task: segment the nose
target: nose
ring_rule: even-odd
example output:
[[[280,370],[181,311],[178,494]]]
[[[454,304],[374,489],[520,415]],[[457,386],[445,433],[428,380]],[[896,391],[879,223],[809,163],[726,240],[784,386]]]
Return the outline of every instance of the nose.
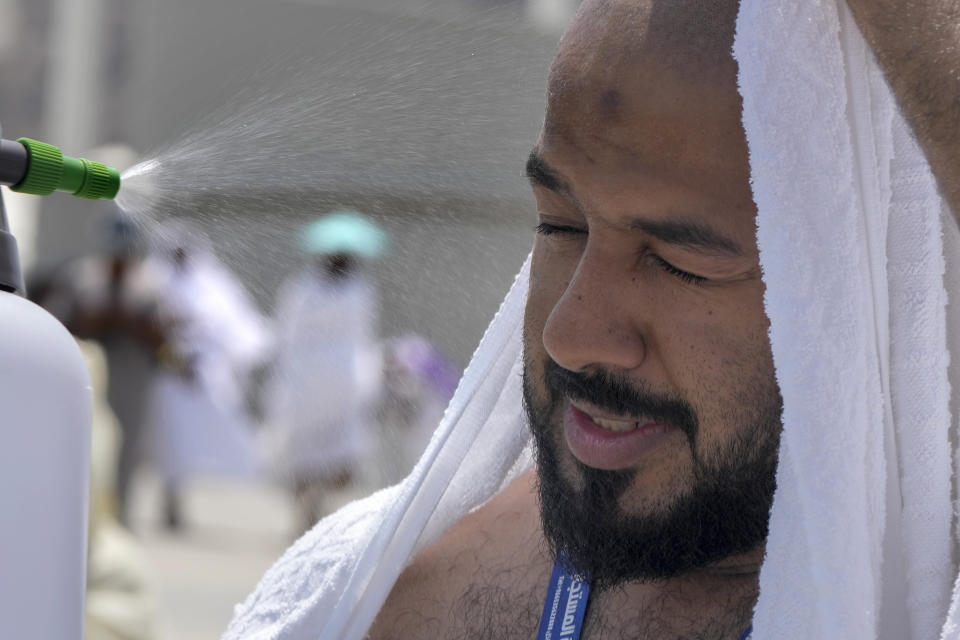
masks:
[[[628,271],[619,271],[616,265],[604,260],[601,256],[589,253],[589,249],[584,254],[571,280],[549,314],[545,323],[542,337],[545,350],[556,363],[569,370],[578,371],[599,368],[628,371],[639,367],[645,360],[647,349],[643,335],[639,294]]]

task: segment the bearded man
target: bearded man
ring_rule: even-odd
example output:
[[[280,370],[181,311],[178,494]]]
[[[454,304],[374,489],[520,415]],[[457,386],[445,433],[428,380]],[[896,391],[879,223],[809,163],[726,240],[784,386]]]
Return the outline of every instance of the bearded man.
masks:
[[[751,175],[753,147],[748,148],[734,47],[739,5],[736,0],[586,0],[563,37],[549,76],[544,128],[526,164],[539,211],[523,319],[522,397],[536,464],[525,470],[522,461],[486,472],[506,480],[480,495],[452,474],[447,492],[426,490],[445,450],[458,450],[460,464],[468,467],[483,448],[456,441],[472,425],[471,404],[486,403],[485,430],[508,420],[509,391],[486,394],[468,370],[463,385],[479,389],[460,409],[456,397],[443,427],[411,478],[387,498],[403,508],[360,506],[318,528],[289,552],[233,622],[228,638],[261,629],[268,638],[699,638],[729,640],[751,637],[776,490],[785,399],[771,346]],[[942,0],[923,0],[904,7],[884,0],[854,0],[849,5],[883,68],[954,212],[960,204],[960,119],[954,74],[960,18]],[[895,637],[886,625],[901,585],[888,574],[862,609],[863,628],[834,619],[834,638]],[[358,559],[310,565],[309,557],[331,543]],[[501,366],[495,357],[483,362],[481,344],[477,365],[479,378]],[[303,606],[285,604],[284,595],[306,585]],[[872,536],[888,545],[892,528]],[[359,553],[342,540],[363,539]],[[826,637],[797,628],[794,637]],[[497,319],[484,342],[496,340]],[[499,318],[512,311],[510,295]],[[873,628],[866,636],[846,629]],[[798,602],[809,585],[797,585]]]

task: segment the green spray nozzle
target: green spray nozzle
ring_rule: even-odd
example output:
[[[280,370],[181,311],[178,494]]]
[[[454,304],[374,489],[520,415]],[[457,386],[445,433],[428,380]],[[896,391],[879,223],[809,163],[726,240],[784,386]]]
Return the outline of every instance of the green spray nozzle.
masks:
[[[47,195],[56,191],[65,191],[82,198],[93,199],[114,199],[120,187],[120,172],[114,168],[87,159],[64,156],[59,147],[28,138],[20,138],[16,141],[0,139],[0,184],[7,184],[13,191],[38,195]]]

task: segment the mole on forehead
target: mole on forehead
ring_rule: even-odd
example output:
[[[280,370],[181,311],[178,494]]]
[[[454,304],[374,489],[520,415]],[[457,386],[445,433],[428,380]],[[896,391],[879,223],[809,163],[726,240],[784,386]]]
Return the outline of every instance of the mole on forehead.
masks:
[[[609,119],[617,119],[621,110],[623,99],[621,92],[615,88],[610,88],[600,93],[598,101],[598,109],[600,116]]]

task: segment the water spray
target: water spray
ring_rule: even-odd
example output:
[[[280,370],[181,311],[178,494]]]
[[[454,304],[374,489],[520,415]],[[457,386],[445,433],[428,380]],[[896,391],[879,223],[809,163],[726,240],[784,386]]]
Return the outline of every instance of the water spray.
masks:
[[[0,138],[0,184],[6,185],[16,192],[38,195],[48,195],[56,191],[63,191],[84,199],[113,199],[120,189],[120,174],[118,170],[95,161],[65,156],[57,146],[28,138],[20,138],[15,141]]]

